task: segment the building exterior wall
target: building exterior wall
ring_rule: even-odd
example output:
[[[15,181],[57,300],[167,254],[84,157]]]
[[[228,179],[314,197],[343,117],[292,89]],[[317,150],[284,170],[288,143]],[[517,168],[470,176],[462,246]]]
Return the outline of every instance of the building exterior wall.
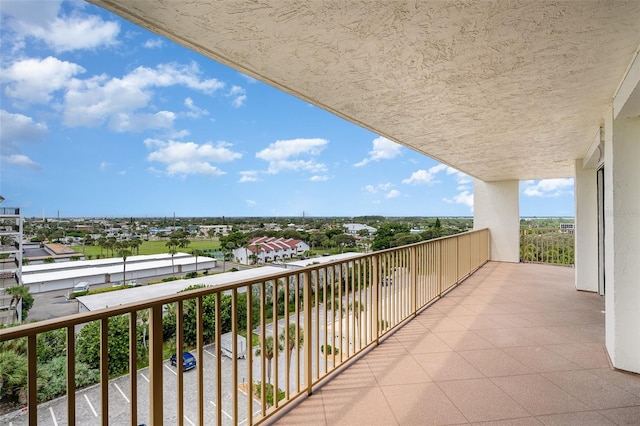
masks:
[[[640,117],[614,119],[611,109],[605,118],[605,195],[605,288],[606,324],[606,346],[614,367],[625,370],[640,373],[640,166]]]
[[[583,160],[576,160],[574,202],[575,200],[575,251],[574,255],[575,263],[575,286],[577,290],[598,292],[598,221],[596,168],[583,168]]]
[[[485,182],[475,179],[474,184],[474,229],[490,228],[490,259],[496,261],[519,262],[520,258],[519,241],[520,234],[519,221],[519,182],[515,180],[495,182]]]

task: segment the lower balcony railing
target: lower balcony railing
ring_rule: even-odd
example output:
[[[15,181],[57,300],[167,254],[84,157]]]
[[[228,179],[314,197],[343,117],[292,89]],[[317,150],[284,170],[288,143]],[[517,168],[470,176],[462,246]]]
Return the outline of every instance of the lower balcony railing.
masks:
[[[485,229],[328,263],[311,265],[221,286],[197,288],[166,297],[0,330],[0,351],[22,353],[23,365],[15,364],[14,370],[25,369],[25,380],[0,378],[11,390],[7,395],[27,403],[23,423],[36,424],[50,409],[53,416],[52,403],[37,405],[56,393],[45,388],[58,379],[57,407],[67,424],[139,424],[256,424],[272,416],[297,397],[310,393],[321,380],[407,320],[488,261],[489,231]],[[178,354],[175,368],[166,361],[170,354],[189,351],[195,358],[195,368],[185,372]],[[89,410],[78,406],[90,402],[89,389],[95,401]],[[192,367],[191,358],[186,356],[184,367]],[[94,381],[97,386],[80,389]]]
[[[522,228],[520,236],[520,257],[522,262],[529,263],[543,263],[570,266],[574,266],[574,251],[575,237],[573,228],[568,229],[554,228]]]

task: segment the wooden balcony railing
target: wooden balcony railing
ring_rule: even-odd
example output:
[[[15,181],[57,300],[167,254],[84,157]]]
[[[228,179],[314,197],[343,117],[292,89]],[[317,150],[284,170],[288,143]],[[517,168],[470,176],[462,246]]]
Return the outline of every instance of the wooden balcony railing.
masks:
[[[260,424],[300,396],[312,393],[315,385],[410,318],[488,261],[489,231],[485,229],[322,264],[316,264],[219,286],[196,289],[166,297],[0,330],[0,345],[22,342],[26,349],[27,380],[20,391],[27,404],[27,413],[13,418],[13,424],[35,424],[55,412],[69,424],[184,424]],[[40,405],[38,392],[45,380],[38,364],[42,337],[51,331],[63,336],[66,371],[66,388],[62,398]],[[79,360],[87,358],[88,352],[95,352],[98,386],[78,389]],[[182,371],[178,355],[178,368],[171,367],[166,359],[171,352],[179,354],[188,349],[196,358],[195,371]],[[81,336],[95,330],[96,340],[93,348]],[[91,410],[78,408],[90,402],[89,391],[97,402],[91,405]],[[125,356],[117,350],[125,341]]]

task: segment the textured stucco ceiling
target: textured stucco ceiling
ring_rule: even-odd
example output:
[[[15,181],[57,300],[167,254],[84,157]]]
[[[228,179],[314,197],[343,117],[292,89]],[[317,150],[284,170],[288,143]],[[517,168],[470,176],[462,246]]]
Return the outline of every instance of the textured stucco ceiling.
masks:
[[[155,1],[89,0],[136,23],[214,59],[326,109],[349,120],[483,180],[528,179],[574,176],[574,160],[583,157],[640,43],[640,1],[539,1],[365,1],[343,0],[330,1],[244,0],[210,1],[159,0]]]

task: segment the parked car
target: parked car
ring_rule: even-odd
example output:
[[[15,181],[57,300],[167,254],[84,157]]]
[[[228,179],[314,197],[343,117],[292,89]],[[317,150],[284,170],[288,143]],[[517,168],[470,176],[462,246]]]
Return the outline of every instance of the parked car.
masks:
[[[86,281],[80,282],[73,286],[72,293],[79,293],[88,292],[90,287],[89,282]]]
[[[139,285],[138,284],[136,280],[134,279],[128,281],[127,285],[131,287],[135,287]]]
[[[182,361],[183,371],[186,371],[196,367],[196,360],[194,356],[189,352],[183,352],[182,357]],[[177,358],[176,354],[173,354],[170,359],[170,362],[172,366],[176,366],[177,364]]]

